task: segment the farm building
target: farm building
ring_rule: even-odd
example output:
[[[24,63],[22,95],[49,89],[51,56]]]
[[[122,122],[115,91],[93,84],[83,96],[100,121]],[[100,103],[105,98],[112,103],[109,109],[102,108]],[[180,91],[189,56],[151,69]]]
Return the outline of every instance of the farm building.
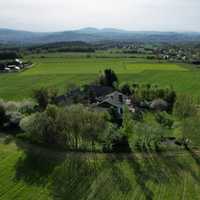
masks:
[[[9,65],[6,67],[13,71],[19,71],[20,69],[21,68],[16,65]]]
[[[20,65],[24,64],[22,63],[24,62],[19,59],[15,59],[15,62],[19,64]]]
[[[99,103],[96,104],[101,107],[108,108],[112,107],[116,108],[119,114],[122,114],[123,112],[123,108],[126,104],[129,108],[129,109],[133,111],[133,109],[131,105],[131,101],[128,96],[125,95],[117,91],[113,92],[112,93],[107,95],[103,98],[102,99]]]
[[[19,71],[25,67],[24,63],[20,59],[16,59],[11,61],[10,60],[0,64],[0,72],[12,72]]]

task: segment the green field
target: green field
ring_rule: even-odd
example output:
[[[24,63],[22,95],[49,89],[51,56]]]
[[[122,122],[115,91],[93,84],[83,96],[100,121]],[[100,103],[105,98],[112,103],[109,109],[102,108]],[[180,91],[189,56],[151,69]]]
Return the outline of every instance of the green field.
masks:
[[[44,86],[54,86],[58,88],[61,93],[64,92],[69,84],[80,84],[89,82],[95,79],[100,72],[101,72],[106,68],[113,68],[119,76],[120,82],[126,81],[148,83],[153,83],[162,86],[173,86],[178,92],[187,93],[194,95],[200,95],[200,70],[181,64],[165,63],[160,63],[156,61],[151,61],[140,58],[84,58],[52,57],[54,56],[46,58],[31,58],[34,64],[32,68],[20,73],[4,74],[0,74],[0,97],[9,100],[18,100],[31,97],[32,89]]]
[[[57,152],[33,146],[12,142],[5,145],[1,137],[0,148],[0,200],[44,200],[99,200],[152,200],[198,200],[200,189],[200,175],[199,166],[200,158],[198,153],[193,154],[184,151],[180,152],[164,153],[160,154],[150,153],[122,154],[118,155],[112,154],[89,154],[73,153]]]

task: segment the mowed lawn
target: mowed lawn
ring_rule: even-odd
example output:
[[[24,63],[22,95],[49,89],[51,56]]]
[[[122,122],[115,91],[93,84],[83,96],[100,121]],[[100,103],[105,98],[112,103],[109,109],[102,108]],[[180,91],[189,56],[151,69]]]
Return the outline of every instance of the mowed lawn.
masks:
[[[114,58],[110,59],[100,58],[41,58],[32,60],[34,64],[32,68],[20,73],[4,74],[0,74],[0,98],[3,98],[7,100],[20,100],[26,98],[30,98],[33,90],[35,88],[51,86],[59,89],[60,93],[66,91],[67,86],[74,84],[80,85],[81,84],[90,82],[97,78],[98,74],[107,68],[112,68],[118,75],[121,83],[122,82],[126,81],[144,83],[152,83],[163,86],[173,86],[178,92],[187,93],[194,95],[200,95],[200,71],[188,67],[184,67],[180,64],[151,62],[147,64],[147,60],[143,62],[136,59],[126,58]]]
[[[35,146],[24,146],[18,143],[18,146],[13,142],[9,144],[0,143],[0,199],[3,200],[84,200],[139,200],[195,200],[199,200],[200,186],[199,155],[186,152],[177,152],[157,154],[153,153],[138,153],[130,155],[124,154],[120,155],[108,154],[89,154],[73,153],[57,152],[40,148]]]

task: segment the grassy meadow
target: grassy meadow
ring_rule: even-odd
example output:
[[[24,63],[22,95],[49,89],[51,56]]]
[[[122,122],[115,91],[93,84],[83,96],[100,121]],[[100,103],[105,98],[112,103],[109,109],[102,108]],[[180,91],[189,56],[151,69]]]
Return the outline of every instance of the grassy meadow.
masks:
[[[138,153],[126,155],[124,154],[88,154],[57,152],[17,142],[6,143],[1,137],[0,148],[0,199],[3,200],[63,200],[67,199],[74,200],[108,200],[130,200],[132,199],[149,200],[153,199],[158,200],[162,199],[179,200],[198,200],[200,188],[199,167],[200,158],[199,153],[179,152],[157,154],[148,152],[143,154]]]
[[[44,86],[51,86],[59,89],[60,93],[64,92],[69,85],[74,84],[78,85],[92,81],[106,68],[111,68],[117,72],[121,83],[125,81],[144,83],[151,83],[163,86],[173,86],[179,93],[188,93],[194,95],[200,95],[200,72],[199,70],[189,66],[181,64],[168,63],[149,60],[142,58],[129,58],[117,57],[113,58],[93,57],[89,58],[78,56],[65,56],[63,55],[59,57],[57,54],[48,54],[48,56],[32,56],[28,58],[34,63],[32,68],[31,68],[19,73],[0,74],[0,97],[7,100],[20,100],[26,98],[30,98],[33,89]]]
[[[113,200],[199,200],[200,184],[200,151],[188,151],[181,149],[169,149],[159,153],[149,151],[141,153],[137,152],[130,154],[108,154],[68,152],[47,149],[11,138],[0,133],[0,200]],[[190,94],[196,96],[200,96],[200,71],[192,66],[184,64],[169,63],[149,60],[143,58],[117,57],[112,58],[98,57],[94,57],[86,58],[86,56],[66,54],[49,54],[47,55],[39,55],[28,57],[33,63],[33,67],[22,72],[18,73],[0,74],[0,98],[7,100],[19,100],[31,97],[32,91],[35,88],[52,86],[58,88],[60,93],[63,93],[70,85],[87,83],[93,81],[105,68],[112,68],[118,75],[121,83],[125,81],[132,82],[156,84],[162,86],[173,86],[177,92]],[[162,130],[171,136],[180,137],[180,132],[178,122],[173,129]],[[147,114],[144,119],[148,123],[155,123],[155,119],[151,114]]]

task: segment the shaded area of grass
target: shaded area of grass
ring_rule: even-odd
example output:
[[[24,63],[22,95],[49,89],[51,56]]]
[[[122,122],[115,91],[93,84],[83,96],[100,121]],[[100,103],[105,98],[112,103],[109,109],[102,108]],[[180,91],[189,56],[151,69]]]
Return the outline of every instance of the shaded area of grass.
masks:
[[[121,200],[142,199],[146,200],[157,199],[177,199],[198,200],[200,191],[199,154],[195,152],[179,151],[178,153],[172,152],[163,152],[158,154],[153,152],[138,153],[132,154],[103,154],[73,153],[57,152],[29,145],[22,145],[18,142],[18,148],[12,141],[8,144],[0,144],[0,199],[7,200],[20,200],[27,199],[27,194],[30,199],[77,200],[105,200],[109,199]]]
[[[56,165],[58,165],[58,162],[57,162],[48,155],[41,152],[38,154],[33,153],[31,152],[27,152],[26,154],[19,157],[15,166],[16,173],[14,181],[19,181],[23,180],[24,181],[28,184],[45,185],[48,181],[48,177],[53,171]]]

